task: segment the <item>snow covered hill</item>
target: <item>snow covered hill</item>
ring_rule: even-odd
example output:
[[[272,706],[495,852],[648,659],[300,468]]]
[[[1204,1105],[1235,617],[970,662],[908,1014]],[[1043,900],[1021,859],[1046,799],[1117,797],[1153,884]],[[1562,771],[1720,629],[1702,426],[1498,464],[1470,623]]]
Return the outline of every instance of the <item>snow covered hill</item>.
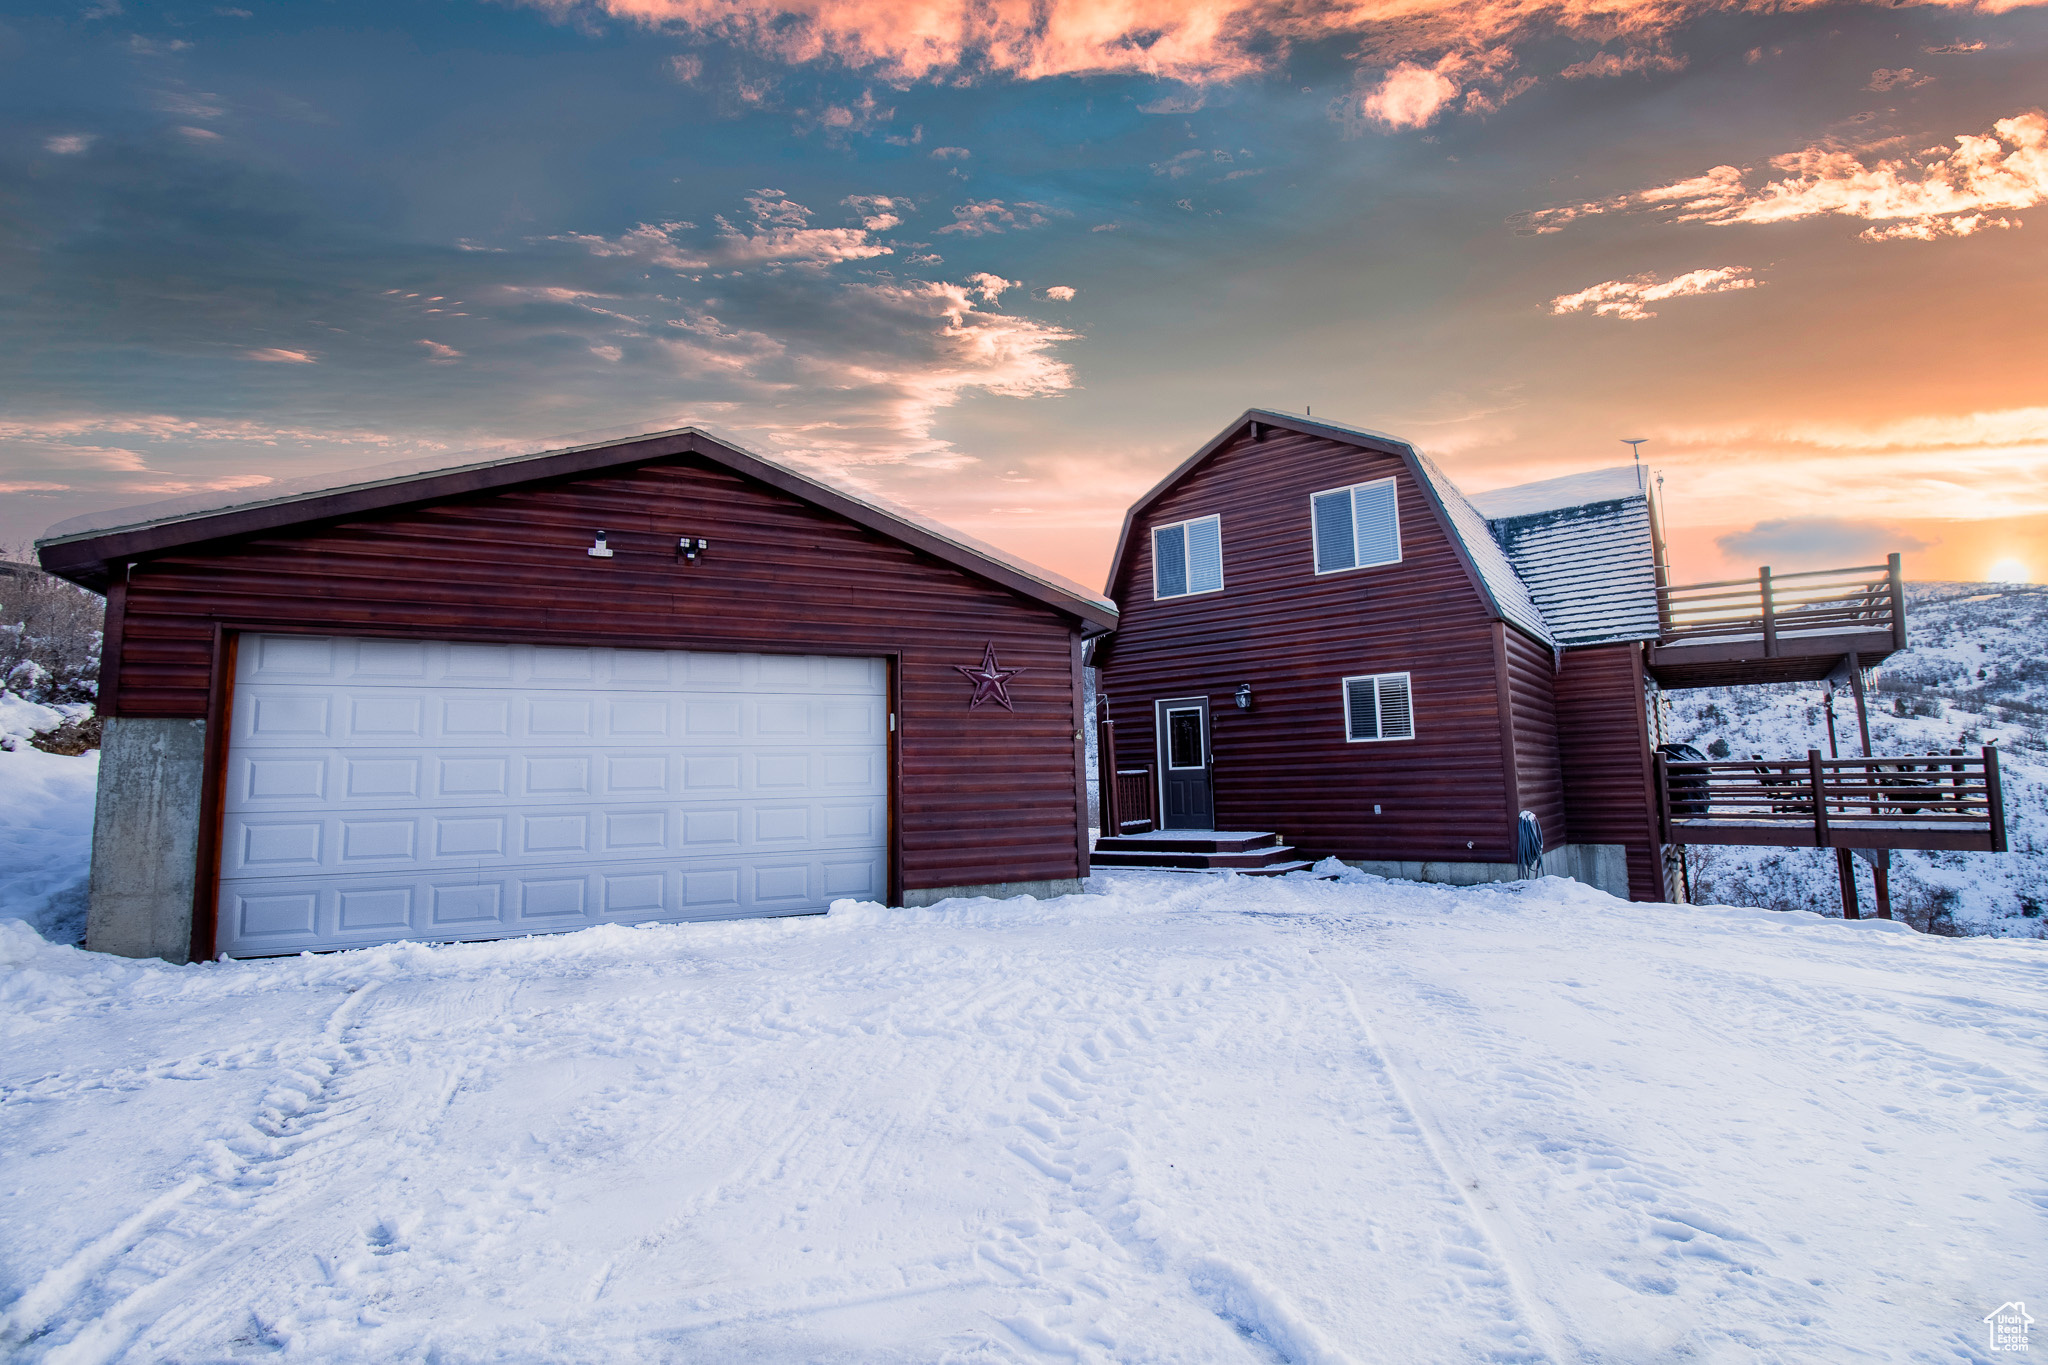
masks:
[[[1922,584],[1909,587],[1909,648],[1886,663],[1870,698],[1873,752],[1895,754],[2000,746],[2011,852],[2005,855],[1903,852],[1892,855],[1894,909],[1917,928],[1936,932],[2042,937],[2048,930],[2048,645],[2048,588],[2000,584]],[[1828,753],[1826,719],[1817,683],[1688,691],[1669,694],[1667,736],[1707,751],[1718,740],[1735,755],[1800,756],[1813,747]],[[1696,900],[1841,914],[1835,857],[1827,851],[1703,848],[1689,851]],[[1843,756],[1861,753],[1853,702],[1845,693],[1836,699],[1836,727]],[[1863,908],[1871,907],[1870,868],[1858,861]]]
[[[828,918],[669,927],[179,968],[86,955],[0,922],[0,1357],[35,1365],[296,1359],[326,1362],[1431,1362],[1983,1362],[1982,1316],[2044,1283],[2048,1186],[2038,1159],[2048,1091],[2047,946],[1758,911],[1632,906],[1563,880],[1450,890],[1351,874],[1339,882],[1101,876],[1096,895],[894,911],[843,902]]]

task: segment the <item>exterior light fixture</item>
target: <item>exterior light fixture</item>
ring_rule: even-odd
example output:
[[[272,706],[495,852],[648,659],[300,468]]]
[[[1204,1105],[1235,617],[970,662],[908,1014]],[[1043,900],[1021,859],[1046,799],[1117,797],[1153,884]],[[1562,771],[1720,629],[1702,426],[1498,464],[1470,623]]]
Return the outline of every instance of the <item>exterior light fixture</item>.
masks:
[[[708,540],[700,537],[682,536],[678,542],[678,555],[688,562],[694,563],[702,553],[708,550]]]
[[[594,545],[586,553],[591,557],[607,558],[613,557],[615,552],[608,546],[607,541],[608,532],[600,529],[596,534]]]
[[[1250,710],[1253,703],[1253,695],[1251,686],[1247,683],[1240,683],[1235,691],[1234,698],[1236,706],[1241,710]]]

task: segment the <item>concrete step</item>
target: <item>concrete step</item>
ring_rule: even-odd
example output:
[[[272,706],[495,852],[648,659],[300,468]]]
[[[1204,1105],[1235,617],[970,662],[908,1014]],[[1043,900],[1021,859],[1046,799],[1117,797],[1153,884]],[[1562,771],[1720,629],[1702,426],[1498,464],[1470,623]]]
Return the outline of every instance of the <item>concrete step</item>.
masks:
[[[1106,835],[1097,839],[1095,847],[1098,852],[1160,853],[1164,852],[1214,854],[1239,853],[1282,846],[1281,836],[1274,832],[1169,830],[1135,835]]]
[[[1234,872],[1242,876],[1280,876],[1292,872],[1312,869],[1313,864],[1304,860],[1295,860],[1243,868],[1154,867],[1148,870],[1191,876],[1215,876],[1227,872]]]
[[[1240,851],[1138,850],[1117,847],[1105,850],[1099,843],[1091,857],[1091,866],[1175,868],[1194,870],[1230,868],[1245,870],[1261,868],[1275,861],[1285,861],[1284,855],[1293,852],[1293,845],[1273,844]]]

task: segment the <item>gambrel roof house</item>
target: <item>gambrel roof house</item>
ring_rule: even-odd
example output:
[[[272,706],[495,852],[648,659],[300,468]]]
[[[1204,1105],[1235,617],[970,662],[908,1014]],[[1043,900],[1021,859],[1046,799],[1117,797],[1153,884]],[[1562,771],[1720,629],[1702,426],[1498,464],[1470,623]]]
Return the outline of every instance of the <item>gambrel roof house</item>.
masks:
[[[1140,499],[1127,514],[1107,589],[1122,611],[1116,634],[1095,648],[1115,769],[1096,864],[1271,867],[1332,855],[1390,875],[1459,882],[1511,877],[1540,856],[1541,866],[1640,899],[1667,899],[1665,806],[1656,754],[1659,688],[1825,677],[1876,663],[1904,642],[1899,566],[1794,577],[1827,581],[1774,593],[1769,569],[1748,585],[1707,585],[1702,607],[1666,583],[1656,489],[1642,469],[1625,465],[1467,497],[1428,456],[1387,433],[1258,408],[1244,414]]]
[[[59,527],[38,546],[45,568],[108,596],[101,707],[106,717],[87,945],[140,957],[254,956],[412,939],[477,939],[607,924],[819,912],[840,896],[919,905],[961,891],[1073,891],[1089,865],[1080,647],[1117,619],[1101,596],[923,519],[689,429],[426,471],[382,470],[129,510]]]

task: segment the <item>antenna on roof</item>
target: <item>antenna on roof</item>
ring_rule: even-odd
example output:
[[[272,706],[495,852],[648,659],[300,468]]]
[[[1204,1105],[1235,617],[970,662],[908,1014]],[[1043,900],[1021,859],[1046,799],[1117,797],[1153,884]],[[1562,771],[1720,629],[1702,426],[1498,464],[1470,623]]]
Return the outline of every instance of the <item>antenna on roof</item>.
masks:
[[[1636,463],[1640,464],[1640,446],[1650,438],[1620,438],[1622,442],[1631,446]]]

